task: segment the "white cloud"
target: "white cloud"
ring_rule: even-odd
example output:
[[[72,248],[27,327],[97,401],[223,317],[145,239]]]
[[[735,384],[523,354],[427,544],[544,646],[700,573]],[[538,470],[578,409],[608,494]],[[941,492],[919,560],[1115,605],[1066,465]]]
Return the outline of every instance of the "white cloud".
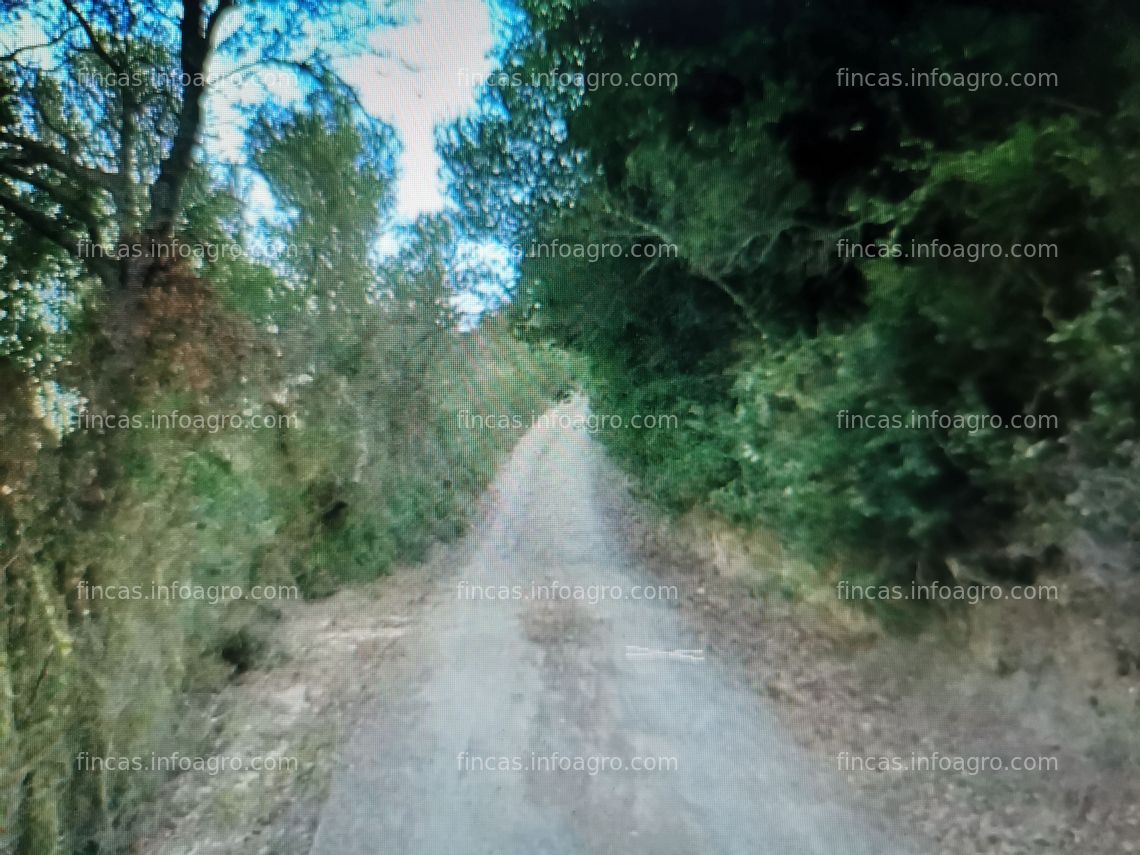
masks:
[[[378,31],[370,40],[381,57],[360,57],[344,64],[340,71],[346,80],[357,87],[366,110],[396,127],[403,145],[398,189],[397,216],[410,219],[422,212],[439,210],[445,205],[438,173],[442,165],[434,144],[434,132],[437,125],[457,118],[473,106],[476,84],[490,73],[492,66],[489,56],[493,41],[490,13],[485,0],[420,0],[406,25]]]
[[[436,125],[454,120],[473,107],[476,85],[492,71],[491,52],[494,38],[488,0],[407,0],[407,24],[379,29],[367,39],[379,56],[363,55],[341,61],[338,68],[344,79],[356,88],[367,111],[396,127],[403,147],[397,191],[397,217],[411,220],[420,213],[439,210],[445,205],[439,173],[442,164],[433,144]],[[211,87],[203,142],[212,155],[228,162],[241,161],[245,126],[242,109],[263,100],[267,94],[282,103],[297,103],[301,90],[290,75],[262,70],[254,78],[240,81],[229,75],[234,65],[219,56],[209,71],[218,84]],[[43,30],[32,16],[22,16],[0,39],[0,46],[8,50],[17,45],[43,43]],[[44,50],[27,57],[48,65],[50,51]],[[226,27],[240,28],[240,15],[231,15]]]

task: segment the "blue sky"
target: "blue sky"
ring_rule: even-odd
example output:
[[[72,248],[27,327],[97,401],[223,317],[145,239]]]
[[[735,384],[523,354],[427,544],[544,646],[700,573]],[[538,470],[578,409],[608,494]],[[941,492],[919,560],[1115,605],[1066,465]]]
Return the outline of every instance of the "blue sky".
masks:
[[[433,144],[436,125],[451,121],[474,107],[476,85],[491,71],[494,30],[488,0],[398,0],[393,9],[403,24],[360,34],[371,50],[352,53],[346,51],[334,62],[342,78],[356,89],[366,110],[395,127],[402,144],[397,192],[397,216],[405,221],[420,214],[440,210],[445,204],[439,173],[442,164]],[[289,73],[261,72],[254,78],[229,74],[234,66],[219,56],[209,71],[212,82],[207,105],[207,121],[202,143],[211,156],[233,161],[241,159],[244,122],[238,107],[263,101],[267,94],[285,104],[300,97],[298,83]],[[0,32],[0,50],[46,41],[42,31],[30,15],[24,15],[18,23]],[[241,6],[227,17],[218,35],[218,41],[244,25]],[[268,193],[261,187],[254,202],[268,204]],[[324,46],[318,24],[312,28],[313,40]],[[46,53],[38,60],[50,65],[50,54]]]
[[[342,57],[336,63],[338,73],[357,90],[365,110],[395,127],[401,142],[396,212],[400,220],[411,220],[421,213],[437,211],[446,206],[439,174],[442,165],[434,144],[435,126],[454,120],[474,107],[477,83],[491,71],[494,36],[491,12],[485,0],[410,0],[397,6],[402,25],[381,28],[366,36],[371,52]],[[228,83],[215,88],[210,101],[212,138],[203,141],[213,155],[229,159],[240,159],[242,121],[236,106],[264,99],[265,92],[259,86]],[[286,102],[298,96],[296,82],[288,75],[270,75],[269,88],[276,99]],[[229,29],[241,27],[241,16],[235,14],[226,22]],[[254,203],[270,204],[267,193],[261,188]],[[211,74],[222,74],[226,69],[214,68]]]
[[[494,69],[492,55],[505,23],[489,0],[409,0],[396,8],[403,25],[378,29],[367,37],[370,52],[344,57],[336,66],[343,79],[355,88],[366,111],[395,127],[401,143],[396,192],[396,225],[414,220],[417,215],[443,210],[448,204],[440,174],[443,164],[434,144],[436,127],[450,122],[475,108],[477,87]],[[474,316],[496,301],[504,287],[509,287],[517,273],[504,248],[494,243],[467,243],[460,247],[459,263],[484,271],[485,284],[474,291],[456,294],[455,305],[462,313]],[[209,107],[215,119],[208,126],[222,130],[205,143],[213,155],[240,162],[243,122],[238,107],[244,100],[254,104],[266,96],[258,86],[218,89]],[[273,216],[275,209],[267,187],[255,180],[247,213],[251,221]],[[272,78],[271,88],[276,99],[284,101],[299,97],[296,81],[289,75]],[[378,241],[381,252],[393,252],[399,244],[396,231],[389,231]],[[240,27],[240,18],[233,16],[227,26]]]
[[[421,214],[440,211],[448,205],[440,173],[443,164],[435,148],[435,128],[452,121],[475,108],[477,87],[492,72],[496,38],[503,36],[507,18],[495,0],[397,0],[391,11],[401,23],[360,33],[355,45],[336,45],[317,21],[310,29],[309,43],[296,46],[298,58],[315,44],[338,53],[333,65],[344,80],[354,87],[366,111],[394,127],[400,139],[395,211],[397,227]],[[218,54],[208,72],[211,80],[201,143],[210,159],[243,163],[245,116],[241,107],[263,103],[267,97],[285,105],[301,100],[301,85],[293,74],[263,68],[254,75],[234,72],[235,60]],[[462,311],[477,313],[487,305],[487,294],[498,293],[514,279],[514,268],[503,247],[493,244],[472,244],[461,247],[461,262],[485,271],[486,292],[458,294],[456,302]],[[251,225],[280,215],[265,183],[254,175],[249,181],[246,217]],[[0,50],[47,41],[33,17],[26,15],[0,33]],[[240,6],[228,15],[216,37],[219,42],[247,24]],[[398,232],[391,229],[379,241],[380,252],[395,250]],[[52,65],[50,51],[36,59],[26,54],[25,59]]]

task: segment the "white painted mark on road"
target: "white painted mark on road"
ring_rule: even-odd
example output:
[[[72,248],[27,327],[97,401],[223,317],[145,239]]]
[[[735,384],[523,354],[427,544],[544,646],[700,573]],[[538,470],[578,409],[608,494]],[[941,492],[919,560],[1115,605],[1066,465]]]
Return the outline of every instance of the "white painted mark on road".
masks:
[[[705,658],[702,650],[677,650],[667,651],[630,645],[626,645],[626,659],[669,659],[694,662],[703,662]]]

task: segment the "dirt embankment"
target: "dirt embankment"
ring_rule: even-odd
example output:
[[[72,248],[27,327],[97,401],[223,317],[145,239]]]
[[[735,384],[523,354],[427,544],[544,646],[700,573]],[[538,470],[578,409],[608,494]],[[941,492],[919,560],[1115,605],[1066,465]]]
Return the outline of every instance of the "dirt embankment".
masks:
[[[161,793],[159,806],[131,849],[137,855],[231,855],[238,852],[254,855],[308,855],[319,815],[338,757],[337,747],[352,730],[361,711],[375,696],[380,671],[389,658],[400,656],[399,641],[422,609],[446,550],[440,550],[427,564],[366,585],[352,586],[320,601],[284,603],[261,667],[241,676],[211,701],[215,733],[209,756],[218,758],[275,759],[281,768],[275,771],[189,771],[171,780]]]
[[[1049,853],[1100,855],[1140,852],[1140,602],[1140,578],[1089,550],[1082,572],[1040,582],[1058,587],[1055,601],[1004,600],[960,605],[911,634],[893,636],[840,601],[829,584],[803,584],[805,569],[783,556],[770,537],[743,538],[699,515],[670,522],[632,504],[614,510],[634,517],[625,527],[639,533],[635,545],[647,565],[691,594],[682,608],[709,648],[741,663],[751,685],[777,702],[781,717],[801,743],[845,774],[847,782],[875,807],[931,842],[929,851],[957,855],[1023,855]],[[1056,768],[1033,771],[978,771],[983,758]],[[937,770],[874,771],[871,762],[893,757],[908,767],[922,759]]]

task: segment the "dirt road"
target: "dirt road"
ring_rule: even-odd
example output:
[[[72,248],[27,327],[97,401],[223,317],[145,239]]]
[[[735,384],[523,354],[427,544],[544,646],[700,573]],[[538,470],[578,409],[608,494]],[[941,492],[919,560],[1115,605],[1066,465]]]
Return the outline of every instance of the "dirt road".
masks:
[[[826,765],[797,751],[758,697],[738,680],[732,665],[698,651],[672,604],[687,592],[665,588],[631,558],[613,508],[615,481],[609,462],[588,433],[569,424],[586,406],[575,400],[559,406],[520,442],[491,491],[492,506],[406,636],[342,757],[314,840],[313,855],[576,855],[590,853],[669,855],[884,855],[911,852],[876,820],[849,808]]]

